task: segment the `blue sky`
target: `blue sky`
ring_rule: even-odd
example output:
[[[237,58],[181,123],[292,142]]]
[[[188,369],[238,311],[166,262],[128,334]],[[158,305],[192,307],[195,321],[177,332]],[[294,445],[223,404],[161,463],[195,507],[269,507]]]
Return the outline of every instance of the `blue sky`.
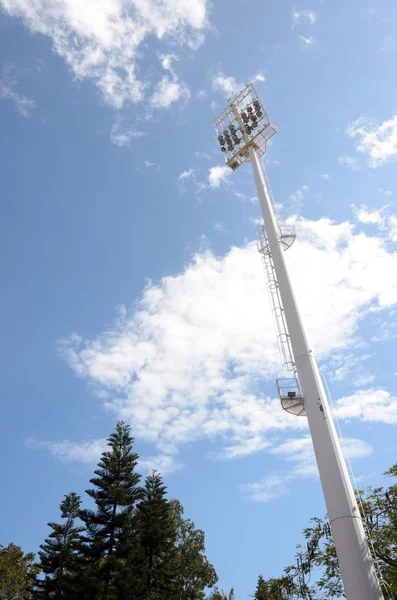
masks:
[[[58,519],[58,506],[64,494],[72,490],[83,494],[106,438],[120,417],[130,422],[144,473],[153,466],[163,471],[170,495],[181,499],[187,515],[206,531],[208,555],[215,565],[223,588],[235,587],[239,599],[254,591],[257,574],[276,575],[293,560],[294,548],[311,516],[323,516],[325,509],[304,420],[283,413],[276,397],[275,378],[282,376],[260,259],[254,243],[259,210],[249,164],[232,174],[224,165],[211,124],[231,94],[253,79],[266,109],[279,130],[269,146],[265,164],[282,218],[295,225],[298,237],[287,258],[310,339],[328,382],[359,485],[382,484],[381,473],[395,462],[396,391],[397,217],[395,213],[397,140],[396,79],[396,4],[390,0],[369,3],[315,0],[303,4],[284,1],[130,0],[87,1],[0,0],[1,221],[2,291],[1,300],[2,494],[0,498],[2,543],[13,541],[35,552],[47,533],[46,522]]]

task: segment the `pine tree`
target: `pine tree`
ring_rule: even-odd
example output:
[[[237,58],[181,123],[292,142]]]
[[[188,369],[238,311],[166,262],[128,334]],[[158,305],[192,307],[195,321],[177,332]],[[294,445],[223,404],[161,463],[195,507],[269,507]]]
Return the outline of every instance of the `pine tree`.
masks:
[[[223,590],[221,591],[216,587],[215,587],[212,593],[208,598],[208,600],[235,600],[235,597],[234,590],[232,587],[228,595]]]
[[[139,486],[140,475],[134,471],[137,464],[138,455],[132,452],[133,440],[130,434],[130,427],[123,422],[117,422],[116,431],[109,436],[108,441],[109,450],[103,453],[94,477],[89,481],[95,488],[87,490],[87,494],[96,502],[96,510],[86,510],[82,512],[82,518],[86,527],[86,534],[83,538],[83,549],[87,563],[89,575],[86,580],[86,588],[92,588],[92,593],[86,593],[87,598],[93,597],[108,600],[119,598],[118,582],[126,577],[125,569],[126,543],[127,532],[132,529],[132,517],[136,503],[142,497],[142,491]]]
[[[143,494],[143,498],[138,507],[136,518],[136,525],[139,542],[139,547],[136,564],[137,576],[143,583],[138,593],[140,600],[159,600],[165,598],[169,599],[173,598],[174,584],[176,576],[176,525],[173,517],[171,504],[166,497],[166,489],[158,472],[154,471],[146,479]]]
[[[41,568],[46,577],[39,583],[37,597],[46,599],[72,599],[77,597],[76,587],[79,567],[79,559],[78,552],[80,544],[80,534],[84,527],[75,527],[75,521],[80,515],[81,499],[75,492],[66,495],[60,505],[61,515],[65,522],[61,524],[49,522],[48,526],[53,530],[42,545],[39,553]]]

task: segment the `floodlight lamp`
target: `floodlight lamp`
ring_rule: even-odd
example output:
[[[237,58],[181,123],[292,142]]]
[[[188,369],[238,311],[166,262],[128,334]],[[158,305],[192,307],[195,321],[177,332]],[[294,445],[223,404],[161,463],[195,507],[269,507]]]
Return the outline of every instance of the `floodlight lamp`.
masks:
[[[251,113],[253,110],[254,109],[250,106],[247,107],[247,112]]]
[[[256,116],[260,119],[263,115],[261,111],[257,111],[256,114]]]
[[[226,148],[223,146],[222,145],[221,150],[224,154],[226,152]]]

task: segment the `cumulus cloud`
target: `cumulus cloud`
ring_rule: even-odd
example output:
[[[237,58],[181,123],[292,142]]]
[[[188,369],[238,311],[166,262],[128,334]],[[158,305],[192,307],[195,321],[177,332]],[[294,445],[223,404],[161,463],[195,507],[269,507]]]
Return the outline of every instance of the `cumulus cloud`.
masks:
[[[77,375],[85,379],[104,396],[106,409],[133,424],[134,436],[154,444],[163,455],[197,439],[224,439],[220,457],[237,458],[260,450],[267,451],[274,445],[272,437],[281,431],[306,428],[306,420],[293,418],[280,408],[279,401],[263,390],[263,382],[282,376],[271,315],[267,302],[265,281],[255,243],[250,243],[240,248],[234,247],[224,257],[217,257],[208,251],[199,252],[179,275],[165,277],[157,284],[149,283],[131,311],[123,309],[112,327],[92,339],[84,339],[76,334],[60,343],[60,353]],[[389,251],[381,238],[354,232],[354,227],[348,222],[336,224],[327,219],[316,221],[295,218],[288,221],[297,228],[298,238],[293,248],[286,255],[296,293],[314,350],[320,360],[353,351],[356,343],[355,337],[360,321],[368,315],[397,305],[397,290],[393,278],[384,276],[397,270],[397,255]],[[355,403],[354,408],[361,419],[362,405]],[[385,413],[384,422],[391,422]],[[313,272],[318,274],[313,284]]]
[[[107,103],[119,109],[127,102],[137,102],[142,100],[148,84],[138,78],[137,63],[144,48],[144,42],[151,36],[155,36],[159,42],[177,41],[194,49],[202,42],[204,30],[207,24],[207,0],[164,0],[160,2],[156,0],[110,0],[106,2],[86,0],[82,3],[75,0],[56,0],[52,3],[45,0],[0,0],[0,5],[8,15],[20,19],[31,32],[45,35],[51,39],[54,52],[63,58],[77,79],[93,79]],[[152,100],[153,107],[164,107],[187,93],[185,89],[164,79],[159,82]],[[163,68],[171,63],[164,59]]]
[[[335,412],[339,419],[359,419],[363,421],[367,421],[387,423],[393,424],[397,423],[397,396],[391,395],[388,391],[380,389],[366,389],[358,391],[352,395],[341,398],[336,403]]]
[[[368,209],[367,205],[362,205],[358,207],[353,206],[353,207],[357,220],[362,223],[367,224],[375,224],[381,227],[384,225],[385,219],[384,212],[387,207],[383,207],[379,209]]]
[[[181,99],[181,98],[188,99],[190,98],[190,91],[185,85],[167,76],[163,76],[163,78],[159,81],[153,94],[149,100],[150,106],[156,109],[167,108],[173,103]]]
[[[375,224],[379,229],[381,231],[387,235],[390,241],[397,242],[397,216],[393,214],[389,214],[388,211],[391,205],[386,205],[377,209],[369,209],[366,205],[362,205],[359,207],[352,206],[357,220],[364,224]]]
[[[138,139],[144,136],[144,132],[137,130],[123,127],[120,123],[115,123],[112,127],[110,137],[112,143],[118,146],[130,146],[132,139]]]
[[[223,72],[218,72],[212,79],[212,88],[214,91],[223,93],[226,96],[231,96],[236,93],[240,91],[244,86],[244,84],[237,82],[235,78],[231,76],[226,76]]]
[[[221,165],[223,166],[218,165],[209,169],[208,179],[209,187],[213,189],[219,188],[222,183],[230,176],[232,172],[230,168],[225,165]]]
[[[223,72],[219,71],[212,77],[212,87],[213,91],[223,93],[227,98],[241,91],[245,86],[245,84],[237,81],[234,77],[225,75]],[[261,73],[258,73],[249,79],[253,83],[261,82],[265,82],[266,80],[265,76]]]
[[[252,83],[261,82],[265,82],[266,80],[265,76],[263,74],[259,73],[252,78]]]
[[[368,164],[370,167],[375,168],[397,157],[397,114],[391,118],[378,125],[363,117],[361,117],[349,125],[346,130],[347,135],[352,138],[356,139],[356,150],[369,156]]]
[[[313,10],[305,9],[298,9],[294,8],[292,11],[293,28],[298,25],[301,24],[314,25],[317,19],[315,12]]]

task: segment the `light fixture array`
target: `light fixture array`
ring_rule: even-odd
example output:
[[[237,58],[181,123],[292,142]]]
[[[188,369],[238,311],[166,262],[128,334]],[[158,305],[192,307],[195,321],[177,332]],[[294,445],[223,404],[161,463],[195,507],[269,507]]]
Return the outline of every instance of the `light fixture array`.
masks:
[[[220,148],[224,155],[226,163],[234,170],[243,162],[248,160],[248,144],[253,142],[260,156],[265,152],[266,141],[278,130],[270,122],[253,85],[249,84],[238,94],[229,100],[227,108],[214,120],[214,124]]]

